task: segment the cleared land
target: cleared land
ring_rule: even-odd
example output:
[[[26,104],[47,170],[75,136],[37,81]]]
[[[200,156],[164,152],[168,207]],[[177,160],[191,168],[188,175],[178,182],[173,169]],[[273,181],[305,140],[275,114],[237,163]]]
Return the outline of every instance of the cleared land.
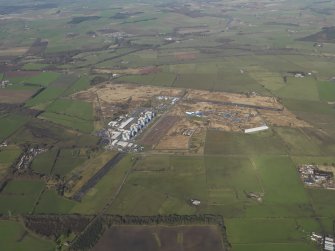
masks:
[[[106,231],[93,250],[98,251],[110,250],[114,251],[122,250],[127,251],[134,250],[134,248],[139,251],[145,251],[158,250],[156,251],[179,250],[191,251],[210,250],[222,251],[226,250],[222,246],[222,238],[216,226],[194,226],[172,227],[159,226],[155,227],[121,226],[114,226]]]
[[[23,103],[31,97],[36,91],[32,90],[6,90],[6,89],[0,91],[0,101],[1,103],[14,104],[19,104]]]

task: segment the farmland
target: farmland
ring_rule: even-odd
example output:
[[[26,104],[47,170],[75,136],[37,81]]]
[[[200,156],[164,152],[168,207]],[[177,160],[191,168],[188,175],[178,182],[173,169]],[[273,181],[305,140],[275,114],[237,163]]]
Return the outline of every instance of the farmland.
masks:
[[[45,240],[41,238],[36,237],[35,235],[30,233],[26,231],[23,225],[19,222],[0,220],[0,232],[2,233],[0,239],[1,244],[0,247],[2,248],[6,248],[6,250],[27,250],[27,248],[32,248],[35,250],[47,251],[47,250],[51,251],[54,250],[55,246],[51,241]]]
[[[0,250],[185,250],[190,251],[205,250],[230,251],[263,250],[315,251],[322,249],[322,241],[315,241],[312,232],[323,237],[334,237],[335,211],[335,192],[327,187],[320,177],[319,186],[310,186],[311,178],[300,178],[300,166],[326,167],[332,172],[335,161],[335,52],[334,34],[335,13],[333,2],[311,0],[279,1],[263,0],[257,1],[135,0],[61,1],[50,3],[0,0]]]
[[[134,249],[135,246],[137,250],[170,250],[171,248],[174,250],[217,250],[219,251],[224,250],[221,243],[221,239],[220,235],[215,227],[203,227],[199,226],[189,227],[132,227],[122,226],[120,227],[113,227],[107,231],[94,248],[93,250],[100,251],[109,249],[112,244],[113,248],[110,250],[122,250],[129,251]],[[196,238],[196,243],[194,243],[194,238]],[[192,248],[196,245],[197,249]],[[137,244],[141,242],[141,246]]]

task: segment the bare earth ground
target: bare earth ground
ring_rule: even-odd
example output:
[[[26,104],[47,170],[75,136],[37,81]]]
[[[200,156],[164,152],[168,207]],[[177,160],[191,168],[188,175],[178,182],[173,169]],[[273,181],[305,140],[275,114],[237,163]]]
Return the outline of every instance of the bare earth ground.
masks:
[[[29,48],[27,47],[18,47],[14,48],[10,48],[6,49],[0,48],[0,56],[13,56],[22,55],[26,53]]]
[[[38,71],[8,71],[10,72],[6,72],[6,77],[11,77],[9,78],[16,77],[32,77],[37,75],[41,73]]]
[[[0,103],[19,104],[24,102],[30,98],[35,92],[34,91],[22,90],[16,90],[0,89]]]
[[[124,75],[122,74],[133,75],[141,75],[148,74],[156,72],[158,72],[160,69],[157,67],[151,66],[153,67],[146,67],[132,68],[122,69],[104,68],[97,68],[93,69],[93,73],[102,74],[119,74]]]
[[[178,60],[189,60],[196,59],[198,57],[198,53],[194,52],[177,52],[175,53],[174,54],[175,58]]]
[[[223,251],[225,250],[222,245],[222,238],[216,226],[184,226],[178,227],[156,226],[114,226],[107,230],[92,251],[163,251]]]
[[[259,106],[275,108],[281,109],[283,107],[275,98],[271,97],[257,96],[259,95],[248,97],[243,94],[238,94],[222,92],[214,92],[199,90],[188,90],[188,95],[184,98],[191,100],[216,101],[214,102],[227,102],[238,103],[242,104]]]
[[[145,145],[150,145],[155,146],[160,140],[180,118],[177,116],[165,116],[164,118],[160,119],[160,121],[150,129],[149,133],[145,135],[143,139],[141,139],[141,143]]]
[[[127,101],[130,97],[133,102],[140,101],[146,101],[150,98],[154,96],[181,96],[183,90],[174,88],[164,88],[148,86],[143,86],[127,84],[115,84],[107,83],[102,86],[99,86],[88,89],[90,90],[80,92],[74,95],[75,98],[88,100],[92,102],[96,99],[96,94],[98,94],[99,98],[105,102],[116,103],[121,103]]]
[[[182,97],[182,99],[169,109],[157,123],[145,133],[139,143],[146,145],[150,145],[153,149],[161,151],[169,150],[182,151],[188,152],[192,148],[196,153],[201,147],[201,139],[197,139],[198,143],[195,144],[192,140],[195,135],[200,135],[199,133],[208,129],[214,129],[225,131],[241,132],[245,129],[261,126],[265,124],[272,126],[309,127],[311,126],[304,121],[300,120],[292,113],[285,108],[275,98],[256,95],[250,95],[220,92],[213,92],[201,90],[196,90],[156,87],[125,84],[116,84],[106,83],[91,88],[73,95],[74,98],[87,100],[96,104],[98,95],[104,117],[109,117],[118,112],[127,113],[138,107],[142,107],[147,102],[158,96]],[[201,110],[202,116],[190,116],[185,112],[196,112]],[[269,108],[274,110],[260,109],[256,107]],[[255,107],[243,107],[243,105],[250,105]],[[200,148],[196,149],[195,145]]]

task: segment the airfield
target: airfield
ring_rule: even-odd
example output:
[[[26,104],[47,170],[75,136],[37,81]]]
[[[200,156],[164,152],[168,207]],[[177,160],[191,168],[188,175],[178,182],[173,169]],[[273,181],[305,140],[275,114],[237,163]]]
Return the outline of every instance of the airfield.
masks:
[[[128,1],[60,2],[56,4],[36,3],[34,7],[14,2],[9,5],[0,1],[0,250],[90,250],[103,251],[115,244],[112,250],[171,250],[260,251],[265,250],[314,251],[326,248],[326,238],[334,238],[335,210],[334,172],[335,160],[335,50],[334,29],[335,13],[331,2],[303,1],[184,1]],[[256,128],[263,128],[258,132],[248,133]],[[196,243],[191,236],[200,236]]]

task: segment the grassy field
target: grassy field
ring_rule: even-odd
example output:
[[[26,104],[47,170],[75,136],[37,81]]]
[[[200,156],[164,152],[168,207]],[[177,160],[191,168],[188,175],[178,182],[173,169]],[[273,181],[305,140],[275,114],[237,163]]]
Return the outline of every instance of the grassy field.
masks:
[[[81,119],[81,118],[71,116],[63,114],[54,113],[48,112],[44,112],[43,114],[39,116],[40,119],[47,120],[56,124],[75,130],[85,133],[91,133],[93,130],[93,121]]]
[[[67,96],[72,94],[89,88],[90,87],[90,83],[91,77],[85,76],[83,76],[75,82],[71,87],[64,92],[64,95]]]
[[[278,135],[277,135],[271,131],[263,132],[256,134],[229,133],[213,130],[209,130],[206,137],[205,154],[251,154],[249,155],[258,154],[287,154],[287,148]]]
[[[0,129],[1,127],[0,136],[0,142],[4,141],[4,140],[10,136],[17,130],[25,124],[29,119],[30,118],[23,116],[14,114],[10,114],[6,116],[1,118],[0,119]]]
[[[88,156],[79,154],[85,150],[77,149],[61,149],[53,170],[52,173],[55,174],[59,175],[64,176],[69,173],[73,169],[78,166],[84,163],[88,158]]]
[[[162,170],[160,166],[156,166],[157,170],[150,170],[151,163],[147,171],[144,163],[140,164],[144,170],[135,169],[129,176],[125,185],[116,200],[114,205],[111,210],[112,213],[133,214],[136,212],[136,214],[150,215],[155,214],[168,214],[173,211],[179,214],[191,214],[195,212],[195,208],[191,207],[189,203],[190,199],[195,198],[205,201],[207,200],[205,170],[202,158],[178,157],[160,156],[160,163],[168,163],[168,170]],[[151,162],[149,157],[149,163]]]
[[[55,245],[52,241],[40,238],[35,235],[28,232],[20,222],[12,221],[0,220],[0,250],[17,251],[33,250],[40,251],[51,251],[55,249]]]
[[[275,91],[275,94],[279,96],[279,97],[296,99],[301,100],[305,100],[318,101],[319,99],[319,93],[317,83],[314,79],[310,78],[300,78],[288,77],[287,84],[286,82],[285,86],[280,89]]]
[[[47,72],[48,75],[44,76],[41,77],[40,75],[35,78],[37,78],[36,82],[40,83],[44,80],[48,80],[47,88],[42,91],[38,95],[26,102],[26,106],[31,107],[49,104],[56,100],[59,97],[64,94],[65,91],[69,88],[76,82],[77,78],[76,76],[72,75],[65,75],[51,74]]]
[[[81,213],[88,214],[93,213],[103,208],[107,203],[110,200],[116,195],[116,192],[122,183],[125,176],[128,170],[132,165],[132,156],[128,155],[122,160],[114,167],[100,180],[98,184],[89,190],[87,194],[83,197],[82,201],[74,207],[71,211],[73,213]]]
[[[24,65],[23,69],[26,70],[43,70],[46,66],[47,68],[48,64],[36,63],[28,63]]]
[[[318,85],[319,96],[321,101],[326,101],[333,102],[335,99],[335,87],[334,83],[330,82],[319,82]]]
[[[79,204],[71,200],[65,198],[59,195],[55,191],[51,190],[46,190],[41,197],[35,211],[36,214],[66,214],[70,212],[75,205]]]
[[[286,128],[282,127],[280,128],[276,128],[275,131],[281,137],[288,147],[291,154],[296,155],[321,155],[323,154],[322,143],[320,140],[314,137],[308,137],[304,131],[302,130],[291,128]]]
[[[24,179],[30,172],[12,176],[0,194],[0,213],[6,216],[31,213],[44,214],[98,214],[108,203],[107,213],[126,215],[215,214],[223,216],[227,226],[228,238],[232,245],[232,251],[261,251],[266,250],[311,251],[320,249],[309,240],[309,233],[333,234],[335,191],[305,188],[297,174],[297,164],[335,164],[335,132],[334,35],[331,28],[335,22],[335,12],[332,1],[235,1],[231,0],[206,3],[191,0],[186,4],[176,1],[137,1],[129,0],[106,4],[106,0],[86,1],[84,6],[79,2],[61,1],[50,7],[38,2],[32,4],[14,0],[7,6],[2,6],[0,12],[3,17],[0,30],[1,48],[0,80],[9,80],[10,85],[0,89],[0,143],[6,139],[10,146],[0,150],[0,177],[4,177],[9,167],[26,147],[39,146],[50,150],[35,157],[31,166],[32,170],[46,176],[40,179]],[[241,93],[253,92],[274,97],[299,118],[313,126],[309,128],[272,127],[268,131],[249,135],[211,130],[206,133],[204,154],[190,155],[166,154],[148,151],[128,154],[85,194],[80,203],[66,199],[45,184],[45,179],[59,178],[62,182],[80,176],[79,186],[95,173],[115,152],[104,152],[94,132],[94,124],[100,123],[91,104],[73,99],[71,95],[95,85],[91,80],[97,76],[114,83],[123,82],[145,85],[190,88]],[[0,221],[0,250],[55,250],[55,244],[38,238],[17,222]],[[113,71],[128,72],[140,67],[156,69],[146,74],[113,76]],[[115,236],[141,242],[139,235],[114,229]],[[164,240],[155,229],[143,237],[151,243]],[[95,75],[100,67],[111,73]],[[190,199],[201,200],[200,206],[193,206]],[[197,250],[191,246],[184,246],[187,251]],[[296,72],[303,72],[304,77],[295,77]],[[201,250],[218,250],[200,246]],[[260,199],[252,198],[251,193],[256,194]],[[178,229],[177,242],[182,237]],[[189,243],[196,244],[194,236]],[[154,244],[152,250],[158,250]]]
[[[230,219],[226,221],[228,232],[228,238],[231,242],[234,250],[286,250],[295,250],[299,251],[318,250],[318,248],[309,243],[308,236],[304,231],[305,229],[294,220],[290,219],[250,219],[252,220],[244,219]],[[308,218],[307,221],[311,221]]]
[[[93,120],[93,111],[92,104],[90,103],[81,101],[64,99],[58,99],[58,100],[54,102],[47,108],[47,112],[52,113],[67,115],[72,117],[76,117],[85,120]]]
[[[44,90],[36,96],[30,100],[26,102],[26,105],[29,107],[38,106],[36,105],[46,104],[50,103],[61,95],[64,91],[64,89],[63,88],[49,87],[48,88]]]
[[[85,134],[65,128],[56,124],[44,120],[36,119],[32,119],[11,138],[11,142],[17,144],[21,143],[32,144],[47,144],[48,146],[52,146],[64,148],[64,147],[69,148],[74,146],[77,147],[89,147],[96,146],[98,142],[98,137],[91,135]]]
[[[25,80],[25,82],[32,84],[40,85],[45,87],[47,86],[58,79],[60,76],[60,74],[53,72],[43,72],[36,76]]]
[[[12,214],[30,213],[33,209],[38,198],[40,193],[44,187],[43,181],[29,180],[13,180],[8,183],[0,194],[0,212],[5,215]]]
[[[31,168],[36,172],[44,174],[50,174],[51,171],[53,167],[54,163],[55,160],[59,150],[55,148],[43,153],[38,155],[34,160],[32,163],[32,164]]]
[[[7,173],[8,169],[19,156],[20,156],[21,152],[22,152],[20,148],[16,146],[10,146],[0,150],[0,179]]]

